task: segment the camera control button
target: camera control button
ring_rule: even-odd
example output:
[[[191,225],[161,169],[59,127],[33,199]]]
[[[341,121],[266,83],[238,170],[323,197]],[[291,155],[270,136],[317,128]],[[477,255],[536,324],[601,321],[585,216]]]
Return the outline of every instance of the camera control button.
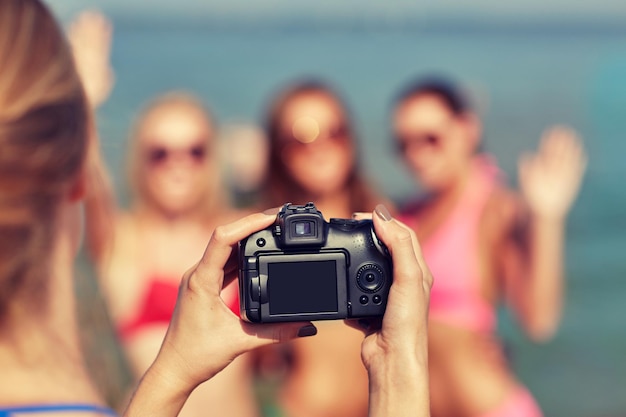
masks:
[[[359,298],[359,302],[363,305],[366,305],[369,301],[369,300],[368,296],[364,295],[363,295]]]
[[[249,257],[247,257],[246,256],[244,269],[247,270],[256,270],[257,268],[257,257],[253,256]]]
[[[365,264],[358,269],[357,276],[357,284],[364,292],[373,293],[377,291],[382,287],[383,287],[386,281],[384,273],[382,269],[378,265],[374,264]]]
[[[380,304],[382,301],[382,299],[380,295],[375,295],[372,297],[372,301],[376,304]]]
[[[246,313],[247,319],[251,322],[261,322],[261,317],[259,309],[248,309]]]
[[[250,289],[249,287],[250,295],[252,301],[257,302],[260,300],[260,286],[259,277],[257,276],[252,276],[254,277],[250,277]],[[251,271],[249,272],[256,273],[256,271],[255,271]]]

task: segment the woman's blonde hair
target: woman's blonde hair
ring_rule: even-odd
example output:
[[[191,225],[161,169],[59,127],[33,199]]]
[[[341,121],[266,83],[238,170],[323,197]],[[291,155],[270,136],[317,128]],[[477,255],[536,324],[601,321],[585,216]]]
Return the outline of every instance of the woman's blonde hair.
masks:
[[[45,293],[45,279],[49,267],[48,263],[55,227],[54,220],[61,197],[77,179],[85,161],[88,145],[89,115],[85,96],[75,68],[70,49],[61,30],[47,8],[38,0],[1,0],[0,5],[0,316],[7,305],[7,301],[20,292],[38,295]]]
[[[145,183],[145,179],[147,174],[145,169],[146,165],[145,151],[142,147],[140,133],[142,127],[149,115],[158,110],[166,108],[183,107],[196,111],[205,119],[209,128],[208,147],[204,169],[205,167],[206,188],[202,205],[203,212],[208,218],[227,207],[227,195],[222,184],[217,145],[215,138],[215,122],[210,110],[199,98],[190,93],[182,91],[171,91],[158,96],[146,103],[136,118],[128,140],[127,167],[127,173],[131,202],[136,207],[143,207],[153,204]]]

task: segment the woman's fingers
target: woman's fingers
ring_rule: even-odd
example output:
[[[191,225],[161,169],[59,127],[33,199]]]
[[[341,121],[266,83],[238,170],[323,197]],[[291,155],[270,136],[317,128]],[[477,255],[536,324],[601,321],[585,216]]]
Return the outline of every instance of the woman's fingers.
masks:
[[[543,136],[539,151],[539,154],[546,160],[557,165],[561,170],[575,169],[585,165],[586,157],[582,140],[574,129],[564,126],[556,126],[546,131]]]
[[[284,342],[297,338],[314,336],[317,332],[317,328],[310,322],[267,323],[262,324],[258,324],[243,322],[242,325],[243,331],[250,336],[248,340],[250,344],[247,348],[248,350],[260,347],[265,345]]]
[[[411,236],[411,241],[413,254],[423,274],[423,279],[426,289],[430,290],[433,283],[433,279],[422,252],[421,247],[415,234],[408,226],[396,219],[392,219],[395,225],[407,232]],[[391,219],[389,212],[383,205],[379,205],[376,209],[377,216],[373,216],[372,213],[366,213],[358,212],[353,214],[353,218],[357,220],[373,219],[373,217],[378,217],[382,219],[378,213],[380,213],[388,219]],[[380,238],[386,243],[382,237]],[[394,261],[394,269],[395,267],[395,259]],[[377,233],[378,235],[378,228]]]
[[[416,271],[423,272],[417,258],[417,252],[414,246],[414,234],[410,229],[393,219],[386,208],[381,205],[377,205],[373,219],[374,227],[377,235],[386,246],[392,255],[394,271],[394,282],[398,281],[399,285],[415,285],[413,278]],[[423,273],[420,273],[420,278],[423,278]]]
[[[223,269],[224,275],[223,287],[225,287],[231,283],[238,275],[238,270],[239,266],[237,253],[231,253],[231,255],[227,261]],[[263,215],[273,216],[275,219],[277,215],[282,207],[275,207],[263,211]]]
[[[363,212],[355,212],[352,217],[356,220],[367,220],[367,219],[371,220],[372,218],[372,213],[370,212],[365,213]]]
[[[542,136],[541,142],[536,153],[528,153],[521,156],[518,165],[520,186],[524,197],[532,213],[541,216],[553,218],[560,218],[566,216],[578,193],[586,166],[587,159],[582,140],[573,129],[563,126],[556,126],[546,130]]]
[[[371,318],[353,319],[347,319],[343,322],[348,326],[360,331],[363,332],[366,337],[382,328],[382,318],[376,317]]]
[[[222,289],[224,274],[224,269],[233,251],[233,247],[242,239],[257,231],[266,228],[274,222],[276,217],[270,214],[257,213],[245,217],[237,221],[227,225],[217,227],[213,233],[201,260],[195,267],[193,275],[201,285],[206,285],[218,292]],[[220,277],[217,281],[215,277]]]
[[[434,279],[425,259],[423,253],[421,246],[414,231],[402,222],[395,220],[397,223],[409,231],[411,235],[413,247],[416,259],[419,265],[422,272],[422,280],[425,287],[429,294],[433,284]]]

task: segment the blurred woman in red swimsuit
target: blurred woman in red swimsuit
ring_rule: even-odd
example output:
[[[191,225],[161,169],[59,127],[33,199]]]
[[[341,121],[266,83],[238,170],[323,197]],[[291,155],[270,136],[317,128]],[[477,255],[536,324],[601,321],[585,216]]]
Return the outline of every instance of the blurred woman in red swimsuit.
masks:
[[[229,208],[221,183],[214,122],[210,113],[200,100],[188,93],[172,92],[160,96],[148,103],[137,118],[130,136],[127,160],[131,207],[126,211],[119,211],[114,207],[112,193],[105,188],[91,192],[86,202],[87,222],[87,241],[98,265],[102,286],[111,315],[136,378],[141,377],[158,353],[174,309],[181,277],[187,269],[201,258],[205,246],[216,226],[233,220],[239,215]],[[218,415],[257,416],[257,410],[246,356],[242,356],[217,377],[203,385],[189,398],[181,416],[205,415],[207,408]],[[111,88],[105,84],[112,82],[107,72],[110,26],[103,16],[93,12],[81,15],[70,33],[78,66],[91,102],[94,107],[103,101]],[[222,295],[226,303],[238,313],[237,288],[233,285],[224,290]],[[100,226],[108,211],[113,218],[114,230],[103,230]]]
[[[236,214],[229,211],[220,186],[213,127],[210,116],[197,100],[187,94],[173,93],[156,99],[141,114],[132,135],[129,156],[129,172],[133,198],[131,210],[115,214],[115,227],[111,247],[101,248],[98,259],[102,277],[102,285],[112,317],[118,328],[121,340],[136,376],[141,376],[156,357],[174,308],[181,276],[202,254],[205,245],[217,224],[233,220]],[[191,396],[183,412],[200,416],[209,404],[213,410],[221,409],[227,414],[246,416],[257,415],[251,388],[246,391],[249,382],[245,355],[224,373],[201,387],[198,392]],[[224,300],[238,313],[236,286],[229,286],[223,293]]]
[[[578,192],[585,166],[585,155],[580,141],[570,129],[559,127],[547,130],[537,152],[523,157],[519,164],[520,196],[508,188],[493,158],[478,152],[482,132],[479,120],[453,85],[441,80],[429,80],[409,86],[399,97],[393,110],[393,127],[396,143],[410,171],[426,190],[428,195],[408,207],[401,218],[415,230],[423,245],[424,255],[435,277],[430,303],[429,322],[429,358],[432,414],[437,417],[539,417],[542,413],[528,390],[522,386],[508,368],[502,348],[495,335],[496,325],[495,304],[501,300],[514,310],[527,335],[535,341],[545,341],[555,333],[560,319],[563,293],[563,248],[566,216]]]

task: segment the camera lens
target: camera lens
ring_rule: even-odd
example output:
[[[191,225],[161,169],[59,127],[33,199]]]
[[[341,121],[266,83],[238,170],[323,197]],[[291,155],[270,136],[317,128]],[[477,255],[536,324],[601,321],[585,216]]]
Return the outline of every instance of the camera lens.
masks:
[[[385,278],[383,272],[380,267],[374,264],[366,264],[359,269],[357,273],[357,284],[363,291],[368,292],[374,292],[378,290],[382,287],[385,282]]]

